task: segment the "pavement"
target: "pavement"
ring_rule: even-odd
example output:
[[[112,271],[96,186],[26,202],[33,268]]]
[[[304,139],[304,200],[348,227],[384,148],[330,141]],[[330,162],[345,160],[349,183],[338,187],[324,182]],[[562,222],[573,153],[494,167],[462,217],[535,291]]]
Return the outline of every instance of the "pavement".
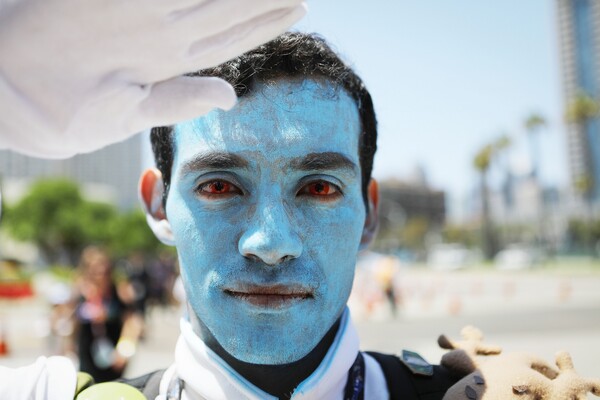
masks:
[[[438,336],[443,333],[452,338],[459,338],[460,328],[471,323],[483,330],[488,343],[501,345],[505,351],[524,351],[538,354],[552,364],[556,351],[567,350],[572,354],[576,370],[583,376],[600,378],[600,272],[573,273],[540,271],[535,272],[521,271],[508,272],[474,271],[437,272],[426,270],[403,270],[398,281],[399,305],[395,315],[384,296],[364,299],[354,293],[349,304],[360,336],[363,349],[397,353],[406,348],[418,352],[431,362],[438,362],[444,352],[438,348],[436,341]],[[0,356],[0,365],[15,367],[31,363],[40,355],[52,354],[54,343],[48,335],[48,308],[42,298],[24,300],[0,301],[0,333],[6,337],[10,352],[7,356]],[[132,377],[168,366],[173,360],[173,349],[178,336],[180,309],[176,306],[163,308],[157,307],[149,309],[145,339],[129,366],[126,375]]]
[[[460,340],[460,329],[467,325],[474,325],[483,331],[487,343],[501,346],[504,351],[522,351],[538,354],[553,365],[556,352],[563,350],[570,351],[576,370],[583,376],[600,378],[600,273],[596,271],[551,271],[545,270],[523,271],[455,271],[403,270],[400,275],[398,288],[400,305],[395,317],[388,302],[381,298],[374,305],[353,293],[349,303],[357,325],[363,348],[397,353],[404,349],[416,351],[432,362],[437,362],[444,353],[437,345],[437,339],[440,334]]]

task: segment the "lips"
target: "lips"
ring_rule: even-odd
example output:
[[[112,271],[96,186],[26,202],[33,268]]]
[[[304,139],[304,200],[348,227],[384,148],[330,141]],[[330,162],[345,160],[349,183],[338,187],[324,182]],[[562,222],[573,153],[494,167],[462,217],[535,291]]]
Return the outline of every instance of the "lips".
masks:
[[[228,288],[224,290],[226,294],[257,307],[272,309],[278,309],[288,307],[304,300],[310,299],[314,297],[311,289],[300,286],[288,285],[271,285],[267,286],[257,285],[240,285],[233,288]]]

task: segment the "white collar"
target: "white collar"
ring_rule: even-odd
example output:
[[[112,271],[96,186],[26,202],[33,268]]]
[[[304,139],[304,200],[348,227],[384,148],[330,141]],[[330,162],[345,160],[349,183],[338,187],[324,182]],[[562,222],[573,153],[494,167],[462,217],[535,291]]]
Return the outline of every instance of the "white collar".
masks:
[[[175,364],[164,374],[160,387],[161,396],[165,394],[171,378],[175,373],[185,382],[183,399],[195,400],[200,399],[215,400],[238,399],[256,400],[271,399],[276,400],[275,397],[261,390],[240,375],[211,350],[203,342],[193,331],[190,323],[183,317],[180,323],[181,333],[175,351]],[[292,396],[292,400],[342,399],[347,378],[347,373],[354,361],[359,350],[359,340],[355,329],[350,320],[348,308],[342,315],[340,326],[332,344],[323,360],[314,372],[297,387]]]

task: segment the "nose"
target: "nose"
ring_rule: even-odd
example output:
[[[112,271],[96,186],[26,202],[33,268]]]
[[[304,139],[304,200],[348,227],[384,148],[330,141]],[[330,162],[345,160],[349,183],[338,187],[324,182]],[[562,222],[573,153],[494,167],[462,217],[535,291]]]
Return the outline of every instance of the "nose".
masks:
[[[274,205],[268,204],[257,208],[254,214],[251,218],[250,224],[240,238],[238,246],[240,254],[247,258],[258,261],[261,261],[267,265],[274,266],[289,260],[299,257],[302,252],[302,243],[287,213],[283,204]]]

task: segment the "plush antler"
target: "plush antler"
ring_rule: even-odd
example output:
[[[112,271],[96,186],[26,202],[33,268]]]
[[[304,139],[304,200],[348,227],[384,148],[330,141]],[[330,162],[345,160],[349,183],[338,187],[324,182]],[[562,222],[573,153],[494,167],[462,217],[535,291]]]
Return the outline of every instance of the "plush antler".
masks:
[[[519,396],[520,399],[558,400],[587,400],[587,392],[600,396],[600,380],[596,379],[588,379],[580,377],[576,372],[570,355],[566,352],[559,352],[556,356],[556,364],[559,369],[558,373],[545,377],[549,379],[541,379],[537,376],[526,383],[517,385],[513,385],[513,393]],[[482,399],[487,399],[487,396],[483,396]]]
[[[587,399],[587,393],[591,393],[600,397],[600,379],[593,379],[583,378],[576,373],[571,356],[566,352],[563,351],[556,354],[556,364],[559,369],[559,373],[555,380],[549,381],[549,385],[546,389],[547,395],[541,399],[555,400],[570,399],[577,400],[583,400]]]
[[[452,350],[442,357],[441,364],[450,370],[455,376],[464,376],[474,371],[478,367],[477,355],[495,355],[501,353],[501,348],[497,346],[489,345],[483,343],[484,337],[482,331],[473,326],[466,326],[461,331],[462,340],[458,341],[454,341],[442,334],[438,339],[438,343],[441,348]]]
[[[500,354],[502,350],[499,346],[489,345],[483,343],[484,336],[481,330],[473,326],[466,326],[461,331],[461,335],[464,340],[458,341],[453,341],[442,334],[438,339],[438,344],[445,349],[461,349],[473,356],[478,355],[493,355]]]
[[[600,379],[588,379],[580,377],[575,370],[569,353],[561,352],[556,355],[557,370],[542,359],[533,355],[524,353],[509,353],[475,360],[476,355],[499,354],[499,348],[482,344],[483,335],[477,328],[469,327],[462,330],[463,341],[453,342],[442,335],[438,341],[442,347],[453,349],[442,358],[442,364],[453,371],[467,371],[470,367],[470,372],[448,390],[443,400],[586,400],[588,392],[600,397]]]

